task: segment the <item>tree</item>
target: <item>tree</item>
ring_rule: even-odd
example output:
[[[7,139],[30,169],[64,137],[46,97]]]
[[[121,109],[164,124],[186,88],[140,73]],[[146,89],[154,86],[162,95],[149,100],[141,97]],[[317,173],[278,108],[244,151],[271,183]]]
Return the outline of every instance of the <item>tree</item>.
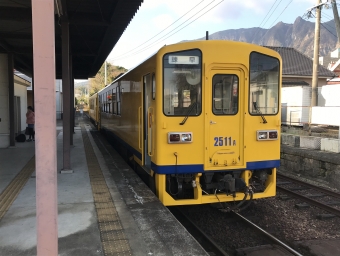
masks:
[[[90,78],[89,81],[89,90],[90,96],[96,93],[107,85],[111,83],[116,77],[122,73],[124,73],[128,70],[124,68],[124,67],[112,65],[111,63],[107,62],[107,80],[105,85],[105,63],[103,64],[98,72],[94,78]]]

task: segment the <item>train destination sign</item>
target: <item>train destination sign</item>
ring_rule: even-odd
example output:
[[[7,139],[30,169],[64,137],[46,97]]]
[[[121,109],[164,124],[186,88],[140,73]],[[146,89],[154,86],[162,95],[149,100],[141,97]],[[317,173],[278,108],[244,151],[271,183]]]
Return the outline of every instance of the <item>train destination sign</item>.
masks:
[[[195,64],[199,64],[199,57],[197,56],[187,56],[173,55],[169,55],[169,64],[191,64],[189,65]]]

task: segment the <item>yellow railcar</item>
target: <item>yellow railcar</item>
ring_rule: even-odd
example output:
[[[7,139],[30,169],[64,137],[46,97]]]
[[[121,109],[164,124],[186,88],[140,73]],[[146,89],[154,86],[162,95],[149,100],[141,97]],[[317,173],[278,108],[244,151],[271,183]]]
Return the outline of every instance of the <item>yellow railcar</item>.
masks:
[[[99,128],[98,126],[100,122],[100,115],[98,98],[98,94],[93,94],[95,95],[90,96],[89,101],[89,115],[94,124]]]
[[[164,205],[185,205],[239,201],[238,207],[248,200],[274,196],[276,192],[276,171],[280,163],[280,123],[281,58],[278,53],[268,48],[241,42],[208,40],[180,43],[162,47],[158,52],[120,77],[93,96],[98,108],[90,104],[94,113],[101,112],[92,116],[109,139],[113,139],[126,150],[128,158],[138,165],[149,174],[156,194]]]

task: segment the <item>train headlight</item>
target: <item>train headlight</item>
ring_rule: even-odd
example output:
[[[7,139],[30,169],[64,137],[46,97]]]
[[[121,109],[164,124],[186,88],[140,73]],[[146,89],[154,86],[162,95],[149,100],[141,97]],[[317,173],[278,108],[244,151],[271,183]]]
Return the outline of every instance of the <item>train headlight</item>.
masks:
[[[257,139],[258,141],[267,140],[277,140],[278,138],[278,131],[276,130],[259,130],[261,131],[257,131]]]
[[[193,139],[193,137],[192,132],[169,132],[168,135],[168,142],[169,144],[176,143],[192,143]]]
[[[263,140],[267,139],[268,133],[266,132],[259,132],[258,134],[258,138],[259,140]]]

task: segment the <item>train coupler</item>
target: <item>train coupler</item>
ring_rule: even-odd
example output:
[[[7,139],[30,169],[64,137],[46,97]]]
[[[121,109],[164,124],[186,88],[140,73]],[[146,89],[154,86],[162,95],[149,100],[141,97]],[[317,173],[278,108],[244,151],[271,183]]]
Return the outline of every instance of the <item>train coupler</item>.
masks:
[[[246,184],[244,180],[241,178],[235,178],[230,174],[226,174],[220,181],[218,185],[220,191],[225,191],[227,195],[232,194],[234,198],[235,196],[236,198],[236,192],[239,191],[244,191],[245,187],[246,189]]]

